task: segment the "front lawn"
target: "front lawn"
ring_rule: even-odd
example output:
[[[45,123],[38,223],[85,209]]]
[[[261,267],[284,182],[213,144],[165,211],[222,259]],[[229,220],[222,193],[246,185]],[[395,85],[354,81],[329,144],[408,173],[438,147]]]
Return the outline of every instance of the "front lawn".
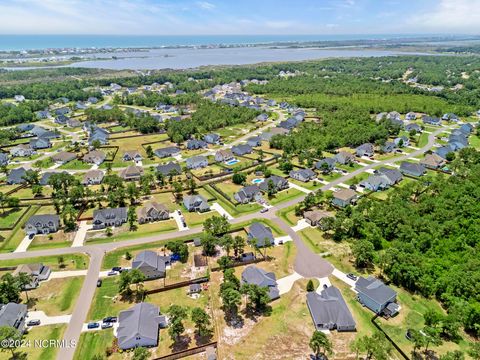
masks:
[[[80,270],[87,269],[89,261],[88,256],[83,254],[67,254],[59,256],[47,256],[18,259],[0,260],[0,267],[9,267],[16,266],[22,264],[37,263],[39,262],[50,267],[52,271],[73,270]],[[59,258],[63,258],[63,263],[59,262]],[[61,266],[59,265],[64,264]]]
[[[49,325],[31,328],[23,337],[25,344],[29,344],[31,346],[27,346],[18,348],[19,358],[20,359],[24,358],[29,359],[54,360],[56,357],[58,351],[58,347],[46,345],[46,340],[60,340],[63,338],[63,334],[67,326],[63,324],[57,324],[55,325]],[[9,358],[10,353],[0,353],[0,359]],[[35,341],[43,346],[35,346]]]
[[[291,200],[300,196],[305,195],[303,192],[294,188],[290,188],[285,190],[284,190],[277,193],[271,198],[267,198],[268,203],[272,205],[274,205]]]
[[[76,170],[84,170],[89,169],[93,166],[90,164],[88,164],[80,160],[76,159],[71,161],[70,161],[60,166],[59,169]]]
[[[105,349],[111,346],[114,339],[113,329],[108,329],[104,330],[85,332],[81,333],[78,345],[77,346],[74,357],[75,360],[93,359],[96,354],[102,357],[102,359],[105,354]],[[113,357],[109,357],[109,359],[121,359],[120,355]]]

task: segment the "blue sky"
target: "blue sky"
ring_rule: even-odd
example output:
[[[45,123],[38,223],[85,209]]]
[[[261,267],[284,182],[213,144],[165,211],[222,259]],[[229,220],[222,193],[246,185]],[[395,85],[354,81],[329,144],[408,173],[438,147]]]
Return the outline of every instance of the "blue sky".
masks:
[[[394,34],[445,33],[480,34],[480,0],[0,0],[0,34],[125,34],[178,35],[229,34]]]

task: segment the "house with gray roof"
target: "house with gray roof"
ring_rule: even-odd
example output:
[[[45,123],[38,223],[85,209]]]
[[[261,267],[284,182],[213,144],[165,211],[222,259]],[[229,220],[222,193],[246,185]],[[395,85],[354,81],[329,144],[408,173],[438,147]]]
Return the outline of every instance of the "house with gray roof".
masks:
[[[203,139],[206,143],[211,144],[218,144],[220,141],[220,136],[217,134],[213,133],[209,133],[209,134],[204,135]]]
[[[449,121],[458,122],[460,120],[458,116],[456,114],[452,113],[447,113],[442,115],[442,120]]]
[[[29,218],[25,224],[25,232],[27,235],[38,234],[47,234],[57,232],[60,226],[60,219],[58,215],[50,215],[44,214],[46,215],[34,215]]]
[[[307,304],[316,330],[320,331],[325,330],[350,331],[354,331],[356,327],[355,321],[340,291],[335,286],[330,286],[325,288],[319,293],[311,291],[307,293]]]
[[[29,144],[19,144],[9,150],[11,156],[14,157],[28,157],[33,155],[37,153],[36,152]]]
[[[312,170],[308,168],[304,169],[294,170],[290,171],[289,176],[293,179],[303,182],[309,182],[310,180],[314,180],[316,177],[316,173]]]
[[[469,123],[464,123],[466,124],[462,124],[459,129],[463,134],[467,136],[471,134],[472,133],[474,129],[473,125]]]
[[[68,118],[66,122],[66,124],[67,126],[72,128],[81,127],[81,123],[80,121],[76,119]]]
[[[421,164],[417,163],[413,163],[405,161],[400,164],[400,172],[403,174],[418,177],[422,176],[426,171],[425,167]]]
[[[110,135],[108,131],[95,125],[91,125],[85,122],[84,126],[89,135],[88,143],[92,146],[93,142],[97,141],[101,144],[104,145],[108,143],[109,137]]]
[[[436,149],[434,153],[438,155],[444,159],[446,159],[449,153],[455,152],[455,149],[449,144],[446,145]]]
[[[372,276],[365,278],[360,276],[355,284],[355,289],[358,293],[357,297],[360,303],[368,308],[377,314],[382,314],[390,303],[395,303],[397,294],[395,291],[386,285],[380,280]],[[389,310],[387,310],[389,316],[394,316],[398,310],[398,305],[394,306],[390,306]]]
[[[390,183],[387,177],[383,175],[370,175],[368,178],[360,182],[359,185],[360,187],[373,191],[384,190],[390,187]]]
[[[8,175],[6,180],[7,184],[11,185],[14,184],[22,184],[26,182],[23,178],[23,177],[26,173],[26,169],[22,167],[14,169],[12,169]]]
[[[393,152],[397,149],[397,145],[393,142],[391,141],[387,141],[381,148],[382,152],[385,153],[389,153]]]
[[[432,169],[438,169],[444,167],[446,164],[446,160],[437,154],[433,153],[431,154],[427,154],[424,159],[420,161],[420,165],[421,164],[427,168]]]
[[[251,146],[247,144],[238,144],[240,145],[236,145],[231,148],[232,153],[238,156],[241,156],[252,153],[253,150]]]
[[[335,161],[340,164],[344,165],[348,164],[353,163],[355,159],[353,155],[353,154],[350,153],[345,151],[339,151],[334,157]]]
[[[462,133],[463,134],[452,134],[449,136],[448,143],[451,147],[453,147],[455,151],[458,150],[462,149],[468,146],[469,145],[467,137]]]
[[[279,298],[280,296],[275,274],[272,272],[267,272],[262,269],[252,265],[246,267],[242,273],[241,278],[241,284],[254,284],[260,287],[264,287],[268,288],[268,293],[270,300],[274,300]]]
[[[234,199],[238,202],[244,204],[254,201],[258,201],[261,200],[262,196],[261,192],[258,186],[256,185],[250,185],[244,187],[234,194]]]
[[[75,153],[62,151],[53,155],[51,158],[55,163],[60,164],[64,164],[71,161],[76,159],[76,157],[77,157]]]
[[[70,118],[65,115],[58,115],[57,117],[56,115],[54,122],[60,125],[65,125],[69,119]]]
[[[356,148],[355,151],[357,156],[360,157],[365,156],[370,157],[374,155],[374,148],[373,144],[369,143],[364,143]]]
[[[121,207],[119,208],[107,208],[94,210],[93,219],[93,229],[102,229],[108,227],[118,227],[127,222],[127,207]]]
[[[154,153],[157,157],[162,158],[171,157],[180,154],[181,149],[179,147],[173,146],[169,146],[171,147],[160,148],[155,150]]]
[[[135,305],[129,309],[120,312],[118,318],[119,325],[116,334],[119,348],[124,350],[139,347],[151,347],[158,345],[159,327],[166,327],[167,324],[165,316],[160,315],[160,311],[157,306],[149,303],[142,302]]]
[[[230,149],[226,149],[224,150],[220,150],[216,152],[215,157],[215,161],[220,162],[226,162],[230,160],[234,159],[234,156]]]
[[[17,330],[22,334],[25,332],[26,326],[25,322],[27,315],[27,305],[23,304],[19,304],[11,302],[7,304],[0,304],[0,327],[7,326],[12,327]]]
[[[207,148],[208,146],[207,142],[197,139],[190,139],[192,140],[188,140],[186,146],[188,150],[197,150]]]
[[[104,177],[104,173],[102,170],[94,169],[87,172],[86,172],[82,180],[82,185],[97,185],[102,183]]]
[[[264,122],[268,120],[268,114],[264,113],[261,114],[256,117],[256,120],[260,122]]]
[[[419,124],[414,123],[410,123],[405,126],[405,130],[408,132],[414,130],[418,133],[421,133],[423,131]]]
[[[9,162],[9,158],[7,153],[5,153],[1,152],[0,155],[0,165],[4,166],[8,164]]]
[[[269,184],[272,183],[276,192],[289,188],[289,184],[287,180],[282,177],[276,175],[272,175],[269,177],[265,178],[263,182],[259,184],[259,187],[261,191],[266,192],[268,191]]]
[[[147,250],[139,253],[133,260],[132,265],[132,269],[137,269],[145,275],[146,279],[151,280],[151,279],[164,278],[166,274],[166,266],[170,264],[170,256],[159,256],[156,252]]]
[[[322,171],[323,172],[327,172],[332,171],[335,167],[336,162],[335,159],[330,157],[331,158],[326,158],[322,159],[315,163],[315,168]]]
[[[29,143],[30,147],[35,150],[42,149],[50,148],[52,145],[49,139],[48,138],[40,137],[36,139],[31,139]]]
[[[402,179],[403,178],[402,174],[399,170],[395,169],[391,169],[383,167],[382,167],[377,170],[375,170],[375,174],[384,176],[388,179],[389,186],[399,183]]]
[[[87,163],[99,165],[103,163],[105,161],[106,155],[103,151],[99,150],[93,150],[84,155],[82,160]]]
[[[394,139],[394,142],[397,147],[406,147],[410,145],[410,141],[408,137],[404,136],[401,136]]]
[[[180,175],[182,172],[181,166],[178,163],[170,162],[166,164],[161,164],[157,166],[156,170],[164,176],[164,177],[172,175]]]
[[[51,115],[49,111],[43,110],[45,111],[40,111],[36,112],[36,118],[39,119],[47,119],[51,117]]]
[[[417,116],[416,113],[412,112],[410,112],[405,115],[405,119],[411,121],[416,120]],[[407,131],[409,131],[408,129]]]
[[[325,211],[319,210],[313,210],[309,211],[305,211],[303,215],[306,222],[311,226],[319,226],[322,219],[327,218],[333,217],[334,216],[330,213]]]
[[[262,138],[259,136],[252,136],[246,140],[246,142],[249,146],[254,147],[261,146]]]
[[[208,166],[208,158],[204,156],[200,155],[198,156],[194,156],[186,160],[186,165],[188,169],[198,169],[203,168]]]
[[[210,207],[207,200],[202,196],[200,195],[192,195],[188,196],[184,196],[183,201],[183,203],[186,209],[190,212],[205,212],[210,210]]]
[[[120,172],[119,176],[125,180],[126,181],[139,181],[144,172],[143,168],[139,166],[133,165],[131,165],[126,168]]]
[[[31,277],[31,283],[24,286],[23,289],[30,290],[38,287],[40,281],[44,281],[48,279],[51,273],[50,267],[45,265],[41,263],[34,263],[32,264],[24,264],[18,265],[14,272],[13,271],[13,276],[17,276],[21,273],[25,273],[27,275]]]
[[[166,206],[155,201],[147,201],[142,207],[138,207],[136,210],[137,217],[137,221],[141,224],[154,221],[166,220],[170,218],[169,212]]]
[[[52,171],[43,172],[39,180],[39,184],[43,186],[45,186],[49,185],[49,181],[50,179],[53,175],[62,173],[64,174],[68,174],[68,172],[67,171],[57,172]]]
[[[256,240],[257,247],[263,247],[267,244],[272,245],[274,244],[274,239],[273,234],[271,229],[262,223],[258,222],[253,222],[247,229],[247,235],[249,240]]]
[[[422,122],[427,125],[440,126],[441,124],[441,119],[439,118],[432,117],[427,115],[423,115],[422,118]]]

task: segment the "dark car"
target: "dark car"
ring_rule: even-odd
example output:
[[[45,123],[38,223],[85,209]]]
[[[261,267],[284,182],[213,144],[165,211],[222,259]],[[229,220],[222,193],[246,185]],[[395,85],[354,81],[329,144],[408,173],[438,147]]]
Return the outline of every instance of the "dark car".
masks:
[[[348,278],[355,281],[359,278],[358,277],[351,273],[349,273],[346,275],[347,277]]]
[[[103,280],[99,279],[97,281],[97,287],[101,287],[102,285],[102,281]]]
[[[110,317],[106,317],[103,319],[103,323],[108,323],[117,322],[117,317],[111,316]]]
[[[40,325],[41,322],[40,319],[35,319],[31,320],[27,322],[27,326],[36,326]]]
[[[356,185],[353,184],[348,187],[352,190],[356,190],[357,186],[356,188]]]
[[[88,323],[87,327],[88,329],[92,329],[99,328],[100,326],[100,324],[96,322],[91,322],[89,323]]]
[[[30,240],[34,238],[35,234],[31,233],[32,234],[28,234],[30,235],[28,236]]]
[[[114,267],[112,267],[112,271],[115,271],[120,272],[122,269],[122,267],[116,266]]]

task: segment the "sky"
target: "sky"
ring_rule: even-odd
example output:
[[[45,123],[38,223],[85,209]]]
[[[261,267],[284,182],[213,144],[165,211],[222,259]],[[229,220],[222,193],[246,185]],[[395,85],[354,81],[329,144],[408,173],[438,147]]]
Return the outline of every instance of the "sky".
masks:
[[[328,34],[480,34],[480,0],[0,0],[0,34],[81,34],[156,35],[237,35]]]

